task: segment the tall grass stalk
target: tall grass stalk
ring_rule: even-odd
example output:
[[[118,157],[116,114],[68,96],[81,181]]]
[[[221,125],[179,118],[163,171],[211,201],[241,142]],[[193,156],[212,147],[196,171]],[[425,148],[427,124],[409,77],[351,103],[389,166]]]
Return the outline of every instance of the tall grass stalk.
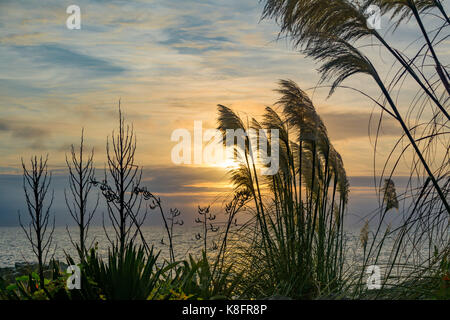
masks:
[[[388,295],[392,297],[412,297],[407,292],[425,279],[436,275],[436,270],[444,260],[450,246],[448,229],[450,210],[448,201],[449,185],[449,134],[448,129],[449,75],[439,53],[440,45],[445,43],[446,36],[445,31],[450,26],[449,20],[441,1],[400,1],[378,0],[355,1],[339,0],[265,0],[263,18],[272,18],[280,23],[281,33],[291,38],[294,47],[320,64],[321,82],[332,80],[330,95],[348,78],[364,74],[372,78],[381,92],[380,99],[372,99],[382,110],[376,134],[375,148],[378,147],[382,120],[385,113],[397,121],[402,129],[402,133],[386,160],[380,176],[380,186],[383,178],[392,179],[401,162],[408,161],[409,179],[405,188],[399,195],[400,212],[390,232],[382,232],[383,227],[392,217],[387,214],[388,204],[382,198],[379,210],[373,213],[371,219],[378,219],[378,224],[374,233],[370,233],[368,248],[359,280],[352,290],[355,297],[379,297]],[[408,53],[402,51],[388,43],[386,37],[367,25],[366,9],[373,4],[380,6],[382,15],[390,15],[390,21],[384,20],[383,29],[391,29],[395,33],[411,20],[410,27],[416,25],[419,37],[408,48]],[[364,288],[364,267],[369,264],[379,264],[384,266],[383,289],[375,293],[367,293]],[[385,50],[393,59],[394,76],[383,75],[368,50],[379,47],[382,54]],[[399,99],[402,87],[410,76],[412,87],[417,83],[417,93],[405,109]],[[388,260],[380,257],[381,253],[391,250]],[[435,29],[427,30],[427,25],[438,25]],[[362,90],[354,89],[367,96]]]
[[[342,279],[343,253],[343,221],[347,201],[348,185],[341,158],[329,141],[325,127],[306,94],[293,81],[281,81],[279,92],[283,95],[278,104],[284,109],[281,117],[273,108],[267,107],[262,122],[252,119],[250,126],[245,126],[243,120],[229,108],[219,105],[219,128],[225,136],[227,129],[279,129],[280,168],[277,174],[270,176],[258,176],[256,168],[260,166],[257,157],[252,151],[254,141],[247,136],[243,137],[245,144],[244,149],[235,144],[235,152],[238,156],[240,168],[231,170],[231,178],[237,190],[247,190],[253,201],[254,223],[247,224],[248,246],[241,246],[239,252],[244,256],[238,263],[243,270],[249,270],[245,274],[246,283],[243,290],[249,296],[264,297],[278,295],[295,298],[312,298],[338,288]]]

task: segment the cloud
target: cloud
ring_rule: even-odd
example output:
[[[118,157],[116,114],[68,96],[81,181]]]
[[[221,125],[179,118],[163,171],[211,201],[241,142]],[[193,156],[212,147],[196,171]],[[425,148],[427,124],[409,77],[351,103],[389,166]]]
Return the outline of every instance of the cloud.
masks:
[[[171,167],[163,167],[159,166],[145,169],[143,175],[143,183],[149,187],[149,190],[160,193],[189,193],[212,192],[223,192],[223,187],[221,187],[221,183],[227,182],[227,176],[223,169],[206,167],[181,166]],[[215,187],[211,187],[211,183],[215,184]]]
[[[48,128],[39,127],[37,126],[31,126],[27,123],[22,123],[17,121],[4,119],[0,119],[0,132],[6,132],[11,134],[14,138],[25,139],[31,139],[35,140],[44,138],[50,136],[51,132]]]
[[[272,21],[260,20],[263,4],[250,0],[195,0],[135,1],[79,0],[82,13],[82,29],[77,31],[65,29],[67,3],[52,0],[37,6],[26,0],[10,1],[0,0],[0,21],[6,28],[0,29],[0,69],[2,73],[0,81],[0,119],[27,119],[28,123],[12,123],[0,133],[6,135],[5,130],[11,133],[0,146],[3,166],[13,165],[20,155],[38,151],[50,152],[56,164],[64,164],[63,152],[70,143],[78,141],[79,129],[84,126],[89,134],[90,142],[104,152],[104,141],[117,124],[117,102],[120,97],[128,120],[134,122],[138,137],[139,158],[140,163],[167,164],[170,159],[170,134],[178,125],[177,120],[185,121],[189,129],[194,120],[210,121],[212,128],[215,124],[217,102],[252,116],[261,116],[265,105],[270,105],[279,97],[273,91],[277,79],[293,78],[305,90],[314,86],[319,78],[311,60],[293,51],[288,40],[275,41],[280,27]],[[362,111],[369,103],[349,91],[339,90],[333,98],[333,110],[319,110],[338,149],[344,158],[350,173],[356,168],[360,174],[371,172],[370,159],[371,145],[360,137],[367,138],[370,114]],[[199,187],[208,190],[205,183],[187,175],[193,181],[178,183],[175,178],[154,180],[163,187],[166,182],[181,186],[176,189],[180,194]],[[383,122],[383,134],[396,135],[396,124],[390,119]],[[368,93],[376,95],[379,89],[367,84]],[[357,113],[331,111],[338,110],[343,111],[356,106]],[[411,39],[396,36],[394,44]],[[382,56],[387,69],[390,64],[389,57]],[[372,55],[377,55],[379,50],[372,50]],[[360,78],[356,78],[357,85],[361,85]]]
[[[163,206],[167,211],[171,208],[178,208],[182,213],[182,217],[187,225],[192,224],[196,215],[197,206],[213,204],[214,212],[220,216],[223,212],[223,200],[229,200],[227,188],[210,187],[217,186],[217,181],[228,181],[222,170],[215,168],[171,167],[152,167],[144,170],[144,177],[141,185],[147,187],[149,191],[161,197]],[[19,209],[26,219],[26,209],[22,186],[23,181],[20,174],[1,174],[12,169],[0,167],[0,216],[0,226],[17,226],[17,213]],[[373,177],[349,177],[352,191],[350,195],[353,200],[349,204],[348,217],[345,224],[350,225],[360,222],[361,218],[377,208],[378,203],[373,185]],[[57,225],[74,224],[67,211],[63,191],[67,186],[68,178],[64,168],[59,170],[53,170],[50,192],[55,192],[54,202],[51,211],[56,217]],[[100,226],[102,222],[102,211],[106,207],[102,200],[93,223]],[[147,221],[151,224],[159,224],[159,212],[151,211]],[[396,177],[395,181],[398,191],[405,183],[407,177]],[[95,201],[97,190],[93,189],[90,201]],[[103,170],[97,169],[98,179],[102,178]]]
[[[330,136],[332,140],[345,140],[357,138],[367,138],[369,135],[369,131],[371,135],[377,134],[376,133],[379,117],[378,115],[372,115],[366,112],[336,112],[327,111],[319,113],[324,121]],[[390,118],[384,117],[382,123],[380,133],[384,136],[396,136],[401,133],[401,129],[395,120]]]
[[[23,98],[24,97],[36,97],[48,92],[46,89],[37,87],[33,84],[27,82],[11,79],[0,79],[0,93],[5,97],[10,96],[14,94],[19,95]]]
[[[150,192],[161,198],[164,208],[177,208],[182,212],[187,224],[192,222],[198,205],[208,205],[215,201],[218,195],[225,195],[223,188],[217,187],[217,182],[228,180],[223,171],[215,168],[171,167],[160,167],[151,167],[144,170],[141,186],[146,186]],[[1,174],[13,170],[9,168],[0,168],[0,222],[0,226],[11,225],[17,225],[17,211],[26,212],[22,186],[22,178],[20,174]],[[63,190],[68,187],[67,183],[68,179],[66,168],[52,169],[52,178],[50,188],[50,196],[54,189],[55,195],[51,213],[56,215],[56,225],[62,225],[74,223],[67,212]],[[101,225],[101,212],[106,206],[102,201],[93,224]],[[96,171],[97,180],[103,179],[103,170],[99,167]],[[149,217],[149,223],[158,223],[158,220],[154,219],[155,215]],[[94,189],[90,199],[95,199],[98,190]]]
[[[0,43],[7,45],[32,45],[40,42],[44,36],[44,34],[39,32],[32,32],[34,33],[14,34],[9,34],[5,36],[0,38]]]
[[[167,28],[163,30],[163,34],[168,38],[159,42],[162,45],[172,47],[182,54],[200,54],[209,51],[221,50],[232,44],[232,40],[225,36],[216,34],[219,30],[213,21],[202,18],[194,18],[191,16],[181,16],[179,24]]]
[[[108,60],[77,52],[59,45],[51,44],[40,44],[42,45],[26,46],[15,46],[15,48],[19,53],[28,57],[35,62],[44,64],[46,66],[54,66],[68,68],[77,71],[81,70],[99,76],[111,76],[123,73],[126,69],[120,66],[115,65]]]

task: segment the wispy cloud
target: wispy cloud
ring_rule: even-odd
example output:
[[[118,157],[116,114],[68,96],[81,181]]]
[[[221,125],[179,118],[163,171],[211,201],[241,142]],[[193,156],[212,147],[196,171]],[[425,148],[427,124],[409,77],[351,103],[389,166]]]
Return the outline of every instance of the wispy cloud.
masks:
[[[272,105],[279,97],[274,91],[278,79],[292,79],[309,93],[326,124],[332,140],[342,156],[349,175],[370,175],[373,167],[373,148],[367,133],[376,129],[377,115],[370,120],[371,102],[355,92],[340,90],[327,101],[327,89],[307,90],[316,87],[319,79],[314,63],[293,50],[286,39],[277,40],[279,28],[273,21],[260,21],[263,3],[253,0],[138,0],[131,1],[79,0],[75,3],[81,7],[81,30],[68,30],[65,26],[67,1],[51,0],[39,3],[23,0],[1,0],[0,5],[0,151],[0,171],[20,167],[20,156],[50,153],[51,167],[64,166],[64,154],[70,144],[78,142],[81,128],[85,128],[87,145],[96,149],[96,164],[100,167],[105,163],[105,141],[117,124],[117,105],[120,98],[128,121],[133,122],[138,138],[138,163],[150,167],[148,183],[162,193],[182,195],[180,203],[195,203],[203,198],[191,195],[211,192],[211,181],[227,181],[218,172],[203,168],[180,168],[171,166],[170,151],[174,144],[170,139],[171,131],[181,127],[192,130],[193,120],[202,120],[208,128],[215,128],[216,104],[221,103],[241,112],[243,116],[261,116],[266,105]],[[395,39],[388,33],[388,40],[402,50],[418,36],[407,26]],[[395,121],[384,118],[381,131],[391,145],[398,133]],[[351,86],[364,86],[364,92],[376,97],[379,93],[366,76],[345,83]],[[379,60],[383,71],[390,69],[392,61],[376,47],[368,54]],[[414,87],[405,82],[402,89],[409,94],[399,100],[402,109],[407,107],[415,95]],[[223,189],[221,183],[214,192]]]
[[[47,127],[32,127],[24,123],[18,123],[10,120],[0,119],[0,132],[6,132],[11,134],[13,138],[28,139],[42,139],[49,136],[51,132],[51,129]]]
[[[335,111],[331,112],[328,109],[328,112],[322,112],[321,116],[324,120],[331,137],[334,140],[338,140],[367,139],[368,135],[375,136],[378,130],[380,135],[387,136],[399,136],[401,133],[401,129],[397,122],[394,119],[386,117],[379,123],[380,116],[378,113],[358,112],[343,112]]]
[[[107,60],[84,54],[75,51],[58,45],[50,44],[41,44],[43,45],[23,46],[15,46],[17,53],[25,56],[41,66],[41,67],[50,68],[54,66],[66,68],[73,72],[77,72],[81,71],[93,76],[101,77],[112,76],[123,73],[125,68],[115,65]]]

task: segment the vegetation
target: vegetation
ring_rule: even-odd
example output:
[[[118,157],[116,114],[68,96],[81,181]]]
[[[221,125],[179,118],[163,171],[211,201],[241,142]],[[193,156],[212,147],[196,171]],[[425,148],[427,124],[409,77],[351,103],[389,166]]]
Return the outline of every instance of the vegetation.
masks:
[[[65,201],[69,212],[79,229],[79,240],[78,245],[82,254],[86,251],[86,246],[87,236],[91,220],[93,219],[95,212],[98,206],[99,198],[98,196],[95,206],[89,211],[88,205],[89,201],[88,201],[92,188],[91,182],[95,176],[95,170],[93,166],[94,149],[86,160],[84,157],[84,130],[82,130],[80,145],[78,156],[73,145],[71,147],[71,155],[70,160],[66,155],[66,162],[69,173],[69,187],[72,197],[72,201],[71,203],[65,191]],[[72,242],[75,246],[77,246],[71,238]],[[71,237],[68,228],[67,230],[70,237]]]
[[[246,136],[245,149],[235,148],[240,160],[240,167],[231,171],[232,180],[237,190],[247,189],[254,203],[253,208],[257,232],[250,232],[248,239],[249,245],[239,250],[241,268],[247,271],[243,290],[251,296],[262,297],[277,295],[295,298],[311,298],[338,288],[342,279],[343,251],[343,221],[348,192],[348,183],[341,158],[330,142],[324,125],[306,94],[291,81],[282,81],[279,91],[283,96],[278,103],[283,109],[283,116],[278,115],[272,108],[267,107],[262,122],[252,119],[250,126],[254,129],[278,129],[280,142],[280,169],[277,175],[263,177],[258,176],[256,168],[258,164],[256,157],[252,152],[252,140]],[[243,120],[230,109],[219,105],[219,128],[225,134],[227,128],[247,130]]]
[[[370,217],[379,221],[375,232],[371,233],[361,274],[358,281],[348,286],[346,293],[353,297],[367,296],[363,279],[366,265],[383,265],[385,270],[382,289],[376,292],[377,297],[388,296],[394,298],[408,297],[417,284],[431,279],[438,279],[436,271],[446,258],[449,248],[448,220],[450,209],[448,202],[449,184],[449,156],[448,123],[449,75],[438,54],[438,48],[446,37],[445,31],[449,26],[449,20],[441,1],[396,1],[384,0],[350,1],[266,0],[263,17],[267,19],[275,19],[281,26],[280,35],[285,35],[292,40],[293,46],[320,64],[321,83],[332,80],[330,95],[338,88],[353,89],[371,100],[381,111],[375,144],[375,149],[378,143],[382,119],[385,114],[396,120],[404,132],[387,159],[382,174],[373,173],[380,176],[381,208]],[[419,38],[408,46],[409,55],[389,44],[385,36],[367,23],[367,8],[376,4],[384,15],[390,15],[390,28],[394,33],[406,23],[418,29]],[[400,162],[405,160],[410,162],[410,178],[405,192],[398,195],[403,203],[401,220],[398,227],[382,232],[387,211],[399,205],[383,191],[381,184],[386,174],[389,182]],[[369,76],[380,89],[381,97],[376,100],[360,89],[341,85],[343,81],[358,74]],[[392,59],[394,75],[381,73],[382,67],[372,56],[373,47]],[[404,82],[416,84],[417,92],[406,109],[398,103]],[[380,261],[381,250],[392,250],[388,261]],[[436,29],[426,30],[424,21],[431,22],[439,25]],[[394,239],[394,248],[387,248],[388,238]],[[425,245],[428,249],[428,257],[423,257],[421,251]],[[393,190],[389,184],[383,190]]]
[[[23,185],[27,206],[29,216],[31,220],[27,228],[22,222],[19,212],[19,222],[30,244],[38,262],[39,285],[44,288],[45,279],[44,278],[44,266],[46,262],[52,241],[52,236],[55,224],[51,224],[50,215],[50,211],[53,201],[53,194],[49,203],[46,203],[49,188],[52,176],[48,174],[47,165],[48,158],[43,159],[41,156],[39,159],[35,156],[31,161],[31,170],[27,169],[25,164],[22,159],[23,175]],[[48,229],[49,225],[51,229]]]
[[[281,97],[274,107],[267,107],[262,119],[244,119],[224,105],[218,105],[218,129],[225,136],[229,128],[242,133],[232,142],[239,167],[230,169],[230,179],[235,189],[224,209],[225,223],[220,229],[212,224],[216,217],[208,207],[200,207],[196,221],[203,229],[195,237],[203,242],[201,255],[179,259],[175,256],[173,231],[174,225],[183,225],[178,209],[165,212],[160,198],[141,184],[142,172],[135,161],[136,139],[133,127],[126,126],[119,102],[119,128],[107,142],[108,165],[102,182],[94,178],[93,154],[83,163],[83,133],[78,158],[72,146],[71,160],[67,162],[70,173],[70,188],[74,205],[66,198],[69,209],[79,228],[78,257],[67,256],[67,263],[81,267],[82,290],[68,290],[65,285],[68,276],[55,261],[51,261],[49,277],[43,276],[53,231],[49,230],[51,201],[45,206],[50,179],[47,173],[47,160],[32,158],[30,171],[24,165],[24,189],[31,223],[28,229],[21,224],[38,259],[38,272],[19,277],[11,284],[0,278],[0,299],[182,299],[284,298],[305,299],[327,298],[380,299],[450,299],[449,190],[450,185],[448,125],[449,76],[436,48],[445,40],[444,30],[449,26],[449,19],[440,1],[338,0],[265,0],[263,18],[276,20],[281,26],[281,34],[290,38],[294,47],[320,64],[321,83],[331,80],[330,95],[340,88],[352,89],[364,95],[379,107],[381,112],[376,139],[377,146],[383,115],[391,116],[402,128],[402,134],[385,162],[378,185],[380,200],[380,209],[369,214],[360,235],[363,256],[354,269],[350,267],[345,255],[347,236],[343,228],[350,188],[342,159],[331,143],[325,126],[306,93],[290,80],[280,81],[278,91]],[[390,14],[394,33],[404,22],[414,21],[423,42],[410,57],[389,44],[385,37],[367,24],[366,10],[371,5],[378,5],[384,14]],[[94,211],[88,212],[88,195],[92,187],[98,187],[107,204],[108,218],[114,229],[114,237],[109,237],[110,247],[107,257],[101,257],[96,249],[88,246],[85,240]],[[263,155],[254,152],[258,143],[246,134],[252,128],[272,141],[272,128],[279,132],[279,172],[266,177],[257,172],[266,165],[260,160]],[[169,260],[164,262],[146,241],[141,229],[149,210],[159,210],[169,242]],[[360,89],[343,86],[343,81],[358,74],[369,76],[380,91],[380,99],[372,98]],[[394,76],[383,75],[368,51],[376,45],[394,60]],[[398,192],[392,178],[401,160],[409,161],[410,175],[406,190]],[[404,81],[410,81],[417,87],[417,94],[407,108],[401,106],[396,98]],[[383,275],[380,290],[368,290],[366,269],[374,265],[382,267]],[[400,207],[402,211],[395,227],[385,225],[387,213]],[[440,26],[434,31],[427,31],[423,19],[436,18]],[[242,225],[237,225],[237,216],[245,211],[252,217]],[[208,251],[208,238],[215,233],[214,250]],[[375,231],[370,230],[369,221],[377,221]],[[388,251],[388,259],[383,258],[381,253]]]

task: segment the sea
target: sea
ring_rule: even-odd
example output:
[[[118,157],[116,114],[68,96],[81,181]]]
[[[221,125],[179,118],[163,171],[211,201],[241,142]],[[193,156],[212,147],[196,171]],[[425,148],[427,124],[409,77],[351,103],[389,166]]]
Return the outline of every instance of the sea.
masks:
[[[22,263],[36,263],[36,258],[23,230],[19,227],[0,227],[0,269],[11,268]],[[203,239],[197,239],[196,235],[202,231],[200,226],[178,226],[173,233],[174,253],[177,261],[188,258],[190,255],[199,256],[203,247]],[[53,234],[53,241],[47,257],[47,262],[52,258],[66,263],[67,254],[77,260],[77,253],[72,241],[76,241],[78,228],[74,227],[56,227]],[[345,270],[359,274],[362,270],[364,252],[360,241],[359,232],[347,230],[345,240]],[[159,226],[143,226],[141,230],[148,245],[153,246],[155,252],[159,252],[159,263],[170,260],[168,240],[166,229]],[[88,247],[96,246],[98,254],[103,258],[107,257],[110,243],[106,234],[111,238],[114,234],[112,227],[90,226],[87,242]],[[389,259],[395,239],[387,238],[384,247],[380,254],[380,258],[377,264],[380,263],[384,274],[387,265],[383,266]],[[422,255],[421,260],[426,260],[429,256],[428,248],[424,246],[418,253]],[[208,249],[210,254],[214,255],[213,238],[209,238]],[[135,243],[140,243],[139,236]],[[403,272],[399,271],[398,275]]]
[[[0,227],[0,268],[14,267],[16,263],[34,263],[36,259],[30,244],[21,227]],[[76,227],[61,227],[55,227],[52,243],[47,258],[54,258],[60,261],[66,261],[66,254],[73,257],[78,256],[72,240],[77,242],[78,230]],[[174,231],[173,241],[174,245],[174,252],[177,259],[182,259],[189,256],[189,254],[196,254],[201,251],[203,242],[196,239],[196,234],[200,231],[198,227],[181,227]],[[153,245],[155,252],[160,252],[160,257],[162,261],[169,258],[169,245],[167,233],[163,227],[155,226],[145,226],[141,228],[144,237],[148,245]],[[111,227],[91,226],[88,233],[87,243],[88,247],[97,246],[99,255],[106,256],[110,247],[110,243],[107,236],[113,239],[114,231]],[[136,243],[141,243],[138,236]]]

